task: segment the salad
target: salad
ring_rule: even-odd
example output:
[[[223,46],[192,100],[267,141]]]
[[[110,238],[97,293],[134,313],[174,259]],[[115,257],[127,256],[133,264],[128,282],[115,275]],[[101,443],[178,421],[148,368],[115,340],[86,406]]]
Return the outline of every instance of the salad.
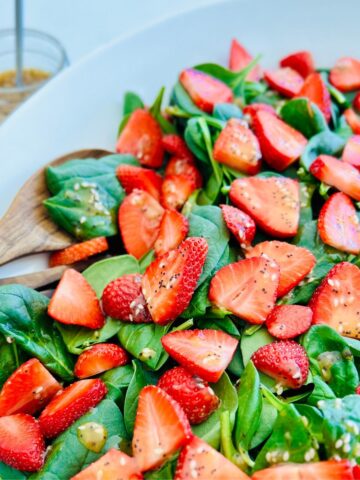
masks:
[[[136,93],[126,93],[115,153],[98,159],[78,159],[47,169],[46,180],[50,195],[44,204],[53,221],[76,238],[75,244],[50,256],[50,266],[70,265],[50,296],[20,285],[0,286],[0,478],[6,480],[132,480],[139,479],[182,480],[305,479],[348,480],[360,478],[360,221],[360,60],[344,56],[329,69],[317,69],[310,51],[298,51],[281,59],[279,67],[267,71],[236,40],[232,40],[229,69],[211,62],[182,70],[172,90],[169,103],[163,107],[163,87],[152,105],[147,107]],[[103,253],[82,274],[72,267],[77,261]]]

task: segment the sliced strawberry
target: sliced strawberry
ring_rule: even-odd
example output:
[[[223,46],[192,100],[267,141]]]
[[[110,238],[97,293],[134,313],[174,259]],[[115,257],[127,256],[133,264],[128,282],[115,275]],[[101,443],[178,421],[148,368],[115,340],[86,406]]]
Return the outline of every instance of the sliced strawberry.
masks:
[[[360,62],[356,59],[349,57],[343,57],[337,61],[335,65],[332,69],[330,73],[329,80],[335,87],[341,91],[345,92],[353,90],[360,89]]]
[[[195,184],[195,188],[201,188],[203,182],[201,174],[198,169],[197,169],[193,160],[188,158],[182,158],[174,156],[169,161],[166,167],[165,172],[165,177],[176,175],[182,175],[190,178],[191,181]]]
[[[302,479],[307,480],[353,480],[352,467],[349,460],[326,460],[328,461],[315,462],[307,464],[290,464],[276,465],[270,468],[258,471],[252,476],[252,480],[298,480]]]
[[[270,258],[276,261],[280,268],[280,275],[278,291],[278,297],[285,295],[293,288],[301,282],[311,271],[316,264],[316,260],[313,254],[305,248],[292,245],[286,242],[276,241],[267,241],[257,244],[254,248],[246,250],[246,258],[262,256],[266,258]]]
[[[69,480],[108,480],[142,480],[143,477],[136,463],[135,459],[118,450],[111,448],[108,452]]]
[[[292,340],[280,340],[261,347],[253,354],[251,358],[256,368],[262,372],[276,380],[281,386],[297,389],[301,387],[306,381],[309,371],[309,361],[304,348],[296,342]]]
[[[71,269],[67,269],[64,273],[50,301],[48,308],[48,313],[51,317],[60,322],[65,324],[82,326],[93,329],[101,328],[105,324],[105,319],[100,307],[99,301],[94,290],[84,277],[78,271]]]
[[[192,436],[190,425],[184,412],[177,402],[164,391],[158,387],[152,385],[142,388],[139,397],[139,401],[136,415],[133,439],[132,442],[133,453],[140,470],[144,471],[158,467],[163,463],[190,440]]]
[[[38,359],[33,358],[24,363],[10,376],[1,389],[0,398],[0,417],[17,413],[23,413],[34,414],[46,405],[51,399],[62,387],[44,366],[40,363]]]
[[[102,304],[104,312],[110,317],[124,321],[138,323],[151,322],[152,320],[146,304],[146,302],[141,289],[142,275],[138,274],[127,274],[109,283],[105,288],[102,295]]]
[[[117,142],[116,149],[117,153],[126,153],[134,155],[142,165],[150,167],[157,168],[162,165],[163,157],[162,134],[160,126],[149,112],[143,109],[136,109],[131,115],[126,125],[120,135]]]
[[[170,356],[181,365],[187,369],[194,375],[196,375],[206,381],[216,383],[220,378],[231,361],[238,344],[237,340],[228,334],[220,330],[204,329],[195,329],[193,330],[175,331],[167,334],[161,338],[163,347]]]
[[[253,103],[249,105],[248,105],[243,108],[243,113],[248,119],[249,123],[252,123],[257,112],[262,111],[266,111],[276,116],[277,116],[277,114],[275,110],[271,105],[264,103]]]
[[[319,180],[329,185],[334,187],[358,201],[360,200],[360,172],[354,167],[348,163],[339,160],[334,157],[327,155],[319,155],[310,166],[310,172]]]
[[[182,451],[179,457],[175,474],[174,480],[186,480],[190,479],[205,480],[251,480],[248,476],[220,453],[198,437],[194,437]]]
[[[265,71],[264,78],[271,88],[283,95],[291,98],[297,95],[301,89],[303,85],[304,81],[302,76],[296,71],[289,67],[285,67],[274,71]]]
[[[221,132],[215,143],[213,153],[214,159],[218,162],[250,175],[253,175],[259,172],[261,167],[261,155],[259,143],[256,137],[243,121],[236,119],[232,119],[227,122],[225,127]]]
[[[92,239],[71,246],[59,251],[54,252],[50,255],[49,264],[50,267],[53,267],[61,265],[69,265],[79,261],[84,260],[94,255],[107,251],[109,247],[106,237],[100,237]]]
[[[197,70],[189,68],[182,71],[179,77],[180,82],[198,108],[208,113],[212,113],[215,104],[220,103],[228,103],[233,101],[233,92],[226,84],[215,78],[209,75]]]
[[[191,374],[188,370],[183,367],[175,367],[163,373],[158,382],[158,386],[171,396],[175,400],[176,400],[183,409],[187,416],[191,424],[198,424],[204,421],[218,408],[220,401],[213,390],[210,388],[208,383],[197,376]]]
[[[356,266],[347,262],[342,262],[333,267],[314,293],[310,301],[309,306],[313,311],[313,324],[320,324],[324,323],[338,331],[341,335],[360,339],[360,293],[360,269]]]
[[[0,461],[18,470],[30,472],[38,471],[43,466],[45,455],[45,442],[38,423],[33,417],[27,414],[20,413],[9,416],[4,416],[0,418]]]
[[[310,327],[312,323],[312,311],[309,307],[298,305],[281,305],[275,307],[267,318],[266,321],[266,325],[270,334],[277,339],[284,340],[292,339],[306,332]]]
[[[360,135],[355,135],[351,137],[350,137],[345,146],[344,151],[343,149],[342,159],[343,161],[352,165],[358,169],[360,169]]]
[[[159,232],[160,224],[164,211],[161,205],[148,193],[144,191],[136,189],[124,199],[119,209],[118,218],[120,231],[125,248],[128,253],[139,259],[152,249]]]
[[[318,220],[318,230],[320,237],[324,243],[342,251],[348,252],[356,255],[360,253],[360,225],[356,210],[350,198],[342,192],[332,194],[323,206],[320,212]]]
[[[94,376],[113,368],[125,365],[130,361],[127,352],[118,345],[109,343],[104,343],[91,346],[90,348],[81,353],[76,362],[74,370],[74,374],[81,379]]]
[[[234,38],[231,43],[229,63],[229,69],[234,71],[238,71],[242,70],[247,67],[249,63],[254,59],[243,46]],[[253,69],[248,73],[246,80],[256,82],[261,79],[262,75],[261,67],[259,65],[255,65]]]
[[[208,250],[208,246],[205,239],[196,237],[191,237],[182,242],[178,248],[167,253],[159,257],[150,264],[146,270],[142,280],[142,290],[151,315],[155,323],[166,324],[180,315],[187,307],[191,299],[202,271],[203,266],[205,262]]]
[[[329,122],[331,118],[331,99],[330,94],[322,77],[319,73],[311,73],[305,80],[303,85],[301,89],[296,96],[299,97],[306,97],[312,102],[316,104],[322,112],[327,122]]]
[[[360,115],[359,115],[351,108],[349,108],[345,110],[344,115],[347,123],[348,123],[352,130],[354,134],[360,134]]]
[[[161,203],[164,208],[171,209],[181,209],[191,194],[196,188],[194,180],[190,177],[186,175],[168,175],[164,180],[162,185],[161,196]]]
[[[79,418],[89,411],[93,407],[97,405],[107,393],[107,388],[103,381],[99,379],[89,379],[75,382],[66,388],[52,399],[42,412],[39,418],[40,427],[43,433],[46,438],[52,438],[57,436],[65,430]]]
[[[185,141],[178,135],[174,134],[167,134],[162,137],[162,142],[165,152],[180,159],[187,159],[190,161],[195,161],[192,153],[187,146]],[[172,172],[175,173],[182,173],[180,172]]]
[[[238,207],[243,210],[253,218],[258,226],[266,232],[271,235],[282,238],[296,235],[298,228],[300,212],[299,189],[299,185],[297,181],[283,177],[269,177],[265,178],[257,177],[236,179],[231,185],[230,196],[231,201]]]
[[[129,194],[136,189],[143,190],[147,192],[157,200],[159,201],[162,182],[162,178],[159,174],[152,170],[131,165],[122,164],[116,169],[116,174],[122,186],[127,194]]]
[[[239,209],[235,207],[228,205],[220,205],[225,223],[230,231],[235,237],[243,249],[247,249],[251,244],[254,238],[256,231],[256,227],[255,223],[251,217]]]
[[[251,323],[259,324],[263,323],[268,315],[274,307],[277,294],[280,272],[279,266],[272,260],[266,259],[262,257],[256,257],[248,259],[240,260],[239,262],[227,265],[219,270],[212,279],[210,284],[209,297],[211,302],[221,309],[227,310]]]
[[[154,245],[154,248],[157,256],[162,255],[178,247],[182,241],[186,238],[189,228],[189,226],[187,218],[175,210],[166,210],[163,216],[160,226],[159,234]]]
[[[314,62],[311,52],[307,51],[297,51],[285,57],[280,60],[280,67],[289,67],[296,71],[304,78],[305,78],[315,71]]]
[[[360,92],[354,97],[353,102],[353,106],[356,112],[357,111],[359,114],[360,110]]]

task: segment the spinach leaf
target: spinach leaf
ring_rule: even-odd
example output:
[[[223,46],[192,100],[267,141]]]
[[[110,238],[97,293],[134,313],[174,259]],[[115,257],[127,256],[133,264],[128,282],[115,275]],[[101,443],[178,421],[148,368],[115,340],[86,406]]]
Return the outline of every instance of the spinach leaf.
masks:
[[[201,318],[197,321],[197,327],[201,329],[211,329],[220,330],[225,332],[237,338],[240,338],[240,333],[238,329],[235,324],[229,316],[227,316],[220,318],[213,318],[209,317]]]
[[[163,98],[166,88],[162,87],[159,92],[153,104],[149,110],[152,115],[158,123],[165,134],[169,134],[176,133],[176,129],[162,114],[161,109]]]
[[[136,93],[132,92],[126,92],[124,96],[123,107],[123,115],[127,115],[133,113],[135,110],[144,108],[145,106],[142,100]]]
[[[307,399],[307,403],[310,405],[317,406],[319,401],[324,400],[332,399],[336,398],[336,396],[328,384],[318,375],[314,375],[312,381],[314,388],[312,392]]]
[[[273,430],[277,417],[277,409],[266,399],[268,398],[263,397],[262,402],[262,406],[258,428],[251,440],[250,445],[250,449],[256,448],[268,438]]]
[[[241,109],[236,105],[232,103],[219,103],[217,104],[216,104],[213,111],[213,115],[214,117],[224,121],[225,122],[233,118],[239,118],[237,119],[243,118],[243,115]]]
[[[343,338],[345,339],[354,357],[360,357],[360,340],[348,337]]]
[[[324,116],[316,104],[312,103],[306,98],[295,98],[285,103],[280,111],[280,115],[283,120],[308,138],[310,138],[320,132],[328,130],[328,126]]]
[[[305,422],[312,435],[319,443],[323,443],[323,420],[324,418],[322,414],[319,409],[313,406],[308,405],[304,404],[296,404],[296,408],[298,412],[302,415]]]
[[[1,462],[0,463],[0,480],[25,480],[27,477],[24,473],[18,470],[16,470]]]
[[[128,387],[133,376],[134,370],[132,365],[124,365],[107,371],[101,375],[101,379],[105,382],[108,392],[106,398],[115,401],[123,400],[124,392]]]
[[[227,368],[227,371],[236,377],[239,378],[242,374],[244,370],[244,365],[241,352],[239,345],[238,345],[235,351],[232,359],[230,363]]]
[[[310,167],[312,163],[319,155],[324,154],[333,155],[335,156],[340,155],[345,145],[345,142],[343,138],[327,129],[326,131],[321,132],[311,138],[305,148],[300,160],[300,165],[307,171]]]
[[[347,122],[345,117],[343,114],[339,119],[336,126],[335,133],[345,140],[346,142],[352,135],[353,137],[353,132],[351,128]]]
[[[54,322],[47,314],[47,309],[49,301],[47,297],[27,287],[19,285],[6,285],[0,287],[0,331],[4,336],[12,339],[23,350],[33,356],[37,357],[49,370],[58,375],[64,380],[68,381],[73,378],[73,363],[72,358],[67,351],[64,343],[60,335],[55,326]]]
[[[161,467],[155,470],[150,471],[146,472],[144,476],[145,480],[173,480],[175,473],[177,461],[177,458],[173,459],[173,460],[166,463]]]
[[[250,335],[245,332],[243,334],[240,341],[240,348],[242,353],[244,365],[247,365],[250,360],[252,355],[261,347],[268,344],[273,342],[275,340],[268,332],[267,328],[260,328],[254,333]]]
[[[8,338],[11,342],[10,344],[3,335],[0,335],[0,356],[1,360],[0,379],[0,388],[14,371],[26,360],[26,357],[21,349],[19,349],[15,342],[11,341],[10,337]]]
[[[178,106],[182,110],[191,116],[202,116],[206,114],[201,110],[193,103],[191,98],[181,84],[177,82],[174,87],[172,94],[172,103]]]

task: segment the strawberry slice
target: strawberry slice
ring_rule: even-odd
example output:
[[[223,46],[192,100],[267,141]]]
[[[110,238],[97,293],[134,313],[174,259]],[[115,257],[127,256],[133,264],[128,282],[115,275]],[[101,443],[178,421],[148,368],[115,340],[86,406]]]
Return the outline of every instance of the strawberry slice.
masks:
[[[40,363],[38,359],[34,358],[22,364],[7,380],[1,389],[0,398],[0,417],[20,413],[34,414],[46,405],[51,399],[62,387],[44,366]]]
[[[313,57],[310,51],[297,51],[285,57],[280,60],[280,67],[289,67],[296,71],[304,78],[313,73],[315,69]]]
[[[349,108],[345,110],[344,115],[347,123],[348,123],[352,130],[354,134],[360,134],[360,116],[351,108]]]
[[[253,218],[259,227],[269,234],[280,238],[289,237],[296,235],[298,228],[300,212],[300,200],[299,185],[297,181],[283,177],[268,177],[266,178],[256,177],[250,178],[241,178],[237,179],[232,183],[230,193],[230,200],[237,206]]]
[[[195,188],[201,188],[203,182],[201,174],[198,169],[197,169],[193,160],[188,158],[183,158],[173,156],[169,161],[166,167],[165,172],[165,177],[176,175],[180,175],[188,177],[195,184]]]
[[[360,297],[359,293],[360,283],[360,269],[356,266],[347,262],[342,262],[333,267],[317,289],[315,291],[310,301],[309,306],[313,311],[313,324],[320,324],[324,323],[338,331],[341,335],[360,339],[360,326],[359,322],[360,312]]]
[[[297,95],[301,89],[303,85],[304,81],[302,76],[295,70],[289,67],[285,67],[274,71],[265,71],[264,78],[271,88],[283,95],[291,98]]]
[[[348,252],[356,255],[360,253],[360,225],[356,210],[350,198],[343,193],[339,192],[330,196],[321,209],[318,220],[318,231],[321,239],[324,243],[342,251]]]
[[[348,163],[339,160],[334,157],[327,155],[319,155],[310,166],[310,172],[319,180],[329,185],[334,187],[358,201],[360,200],[360,172],[354,167]]]
[[[209,298],[211,302],[221,309],[227,310],[251,323],[260,324],[264,322],[267,316],[274,307],[277,294],[280,272],[279,267],[275,261],[259,257],[252,258],[241,260],[239,262],[227,265],[216,272],[210,283]]]
[[[171,357],[194,375],[196,375],[206,381],[216,383],[220,378],[231,361],[238,344],[237,340],[221,330],[203,329],[193,329],[195,330],[174,331],[163,336],[161,340],[164,348]]]
[[[20,413],[9,416],[4,416],[0,418],[0,461],[18,470],[33,472],[40,470],[43,465],[45,456],[45,443],[38,423],[31,415]]]
[[[253,248],[248,250],[246,253],[247,258],[262,256],[266,258],[270,258],[276,261],[280,268],[280,275],[278,291],[278,297],[281,297],[286,294],[303,280],[311,271],[316,264],[316,260],[313,254],[305,248],[292,245],[286,242],[276,241],[266,241],[258,244]]]
[[[167,134],[162,137],[162,142],[165,152],[180,159],[187,159],[190,161],[195,161],[192,153],[187,146],[187,145],[180,135],[172,134]],[[173,172],[176,173],[182,173],[180,172]]]
[[[256,368],[262,372],[276,380],[280,385],[294,389],[298,389],[306,382],[309,371],[309,361],[304,348],[296,342],[292,340],[280,340],[261,347],[253,354],[251,358]]]
[[[312,323],[312,318],[313,316],[312,311],[309,307],[298,305],[281,305],[275,307],[267,318],[266,321],[266,325],[270,334],[277,339],[284,340],[292,339],[306,332],[310,327]]]
[[[231,43],[230,52],[229,65],[229,69],[233,71],[238,71],[242,70],[247,67],[249,63],[254,59],[245,48],[234,38]],[[246,78],[249,81],[256,82],[260,80],[262,76],[261,66],[255,65],[253,69],[249,73]]]
[[[354,109],[358,112],[360,112],[360,92],[354,97],[353,101],[353,105]]]
[[[255,223],[251,217],[239,209],[235,207],[228,205],[220,205],[225,223],[230,231],[235,237],[240,244],[241,248],[246,249],[250,246],[254,238],[256,231],[256,227]]]
[[[266,111],[276,116],[277,116],[277,114],[275,110],[271,105],[264,103],[253,103],[249,105],[248,105],[243,108],[243,114],[246,116],[249,123],[252,124],[252,123],[257,112],[262,111]]]
[[[302,479],[311,480],[353,480],[352,467],[349,460],[326,460],[328,461],[315,462],[307,464],[292,464],[276,465],[270,468],[258,471],[252,475],[252,480],[298,480]]]
[[[67,269],[64,273],[50,301],[48,308],[48,314],[57,321],[65,324],[82,326],[93,329],[101,328],[105,324],[105,319],[100,307],[99,301],[94,290],[84,277],[78,271],[71,269]]]
[[[162,255],[178,247],[188,234],[189,226],[187,218],[175,210],[166,210],[161,221],[159,233],[154,245],[155,252],[157,256]]]
[[[109,247],[106,237],[98,237],[73,245],[61,250],[54,252],[50,255],[49,264],[50,267],[53,267],[61,265],[70,265],[79,261],[84,260],[94,255],[107,251]]]
[[[159,233],[160,224],[164,211],[161,205],[148,193],[144,191],[136,189],[129,195],[125,198],[120,207],[118,215],[119,227],[124,245],[127,252],[139,259],[151,250]]]
[[[163,182],[161,192],[161,203],[164,208],[171,209],[181,209],[191,194],[196,188],[195,182],[190,176],[181,174],[182,175],[172,175],[166,176]]]
[[[360,465],[355,465],[353,468],[353,472],[354,480],[360,480]],[[348,480],[349,477],[345,477],[345,480]]]
[[[342,159],[343,161],[352,165],[358,169],[360,169],[360,135],[355,135],[351,137],[350,137],[346,144],[342,155]]]
[[[136,461],[141,471],[144,471],[158,467],[189,441],[192,436],[190,425],[184,412],[177,402],[170,397],[167,393],[158,387],[151,385],[143,388],[140,393],[135,422],[134,433],[132,443],[133,453]]]
[[[360,89],[360,62],[356,59],[349,57],[343,57],[337,61],[335,65],[331,70],[329,78],[330,82],[340,91],[345,92],[353,90]]]
[[[112,448],[108,452],[69,480],[113,480],[117,479],[126,480],[143,480],[143,477],[137,465],[135,460],[119,450]]]
[[[163,157],[162,132],[159,125],[150,113],[144,109],[136,109],[131,115],[128,121],[120,135],[117,142],[116,149],[117,153],[126,153],[134,155],[139,161],[141,165],[156,168],[162,166]]]
[[[147,192],[157,200],[159,201],[162,182],[162,178],[159,174],[152,170],[131,165],[122,164],[117,168],[116,173],[118,179],[127,194],[129,194],[136,189],[143,190]]]
[[[271,113],[266,111],[258,111],[253,120],[253,126],[259,141],[261,150],[263,157],[270,166],[276,170],[281,171],[285,169],[294,162],[299,159],[307,143],[306,138],[299,132],[284,122],[279,118]]]
[[[261,155],[259,143],[256,137],[243,121],[236,119],[232,119],[227,122],[225,127],[221,132],[215,143],[213,153],[214,159],[218,162],[247,174],[253,175],[259,172],[261,167]]]
[[[220,103],[229,103],[233,101],[233,92],[225,83],[209,75],[197,70],[189,68],[182,71],[179,77],[180,82],[198,108],[208,113],[212,113],[215,104]]]
[[[205,480],[231,480],[251,480],[248,476],[220,453],[198,437],[194,437],[182,451],[179,457],[175,474],[174,480],[186,480],[190,479]]]
[[[94,376],[110,369],[128,364],[130,360],[126,351],[118,345],[109,343],[104,343],[91,346],[90,348],[81,353],[76,362],[74,369],[74,374],[81,379]]]
[[[142,280],[142,290],[151,315],[155,323],[165,324],[173,320],[177,317],[186,309],[190,302],[203,268],[206,258],[208,250],[208,246],[205,239],[196,237],[191,237],[182,242],[178,248],[167,253],[159,257],[150,264],[146,270]]]
[[[107,393],[107,389],[103,381],[99,379],[91,379],[87,380],[81,380],[73,383],[52,399],[42,412],[39,418],[40,427],[43,433],[46,438],[52,438],[57,436],[65,430],[79,418],[89,411],[93,407],[97,405]]]
[[[319,73],[311,73],[305,80],[303,85],[301,89],[296,96],[299,97],[306,97],[312,102],[316,104],[322,112],[327,122],[329,122],[331,118],[331,101],[330,94],[322,77]]]

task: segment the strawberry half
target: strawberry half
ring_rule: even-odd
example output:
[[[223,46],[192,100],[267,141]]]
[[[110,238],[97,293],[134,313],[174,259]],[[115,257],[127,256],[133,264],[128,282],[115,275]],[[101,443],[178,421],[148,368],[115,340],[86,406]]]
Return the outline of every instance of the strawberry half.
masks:
[[[212,113],[215,104],[220,103],[229,103],[233,101],[233,92],[226,84],[215,78],[209,75],[197,70],[189,68],[182,71],[179,77],[180,82],[198,108],[208,113]]]
[[[230,231],[235,237],[243,249],[247,249],[251,244],[254,238],[256,231],[256,227],[255,223],[251,217],[239,209],[235,207],[228,205],[220,205],[225,223]]]
[[[71,269],[67,269],[64,273],[50,301],[48,308],[48,314],[57,321],[65,324],[82,326],[93,329],[101,328],[105,324],[105,319],[100,307],[99,301],[94,290],[84,277],[78,271]]]
[[[281,171],[285,170],[288,166],[295,162],[302,154],[307,143],[306,138],[298,131],[284,122],[279,118],[271,113],[266,111],[258,111],[253,120],[253,125],[260,144],[261,153],[268,164],[276,170]]]
[[[270,334],[277,339],[284,340],[292,339],[306,332],[310,327],[312,323],[312,319],[313,315],[312,311],[309,307],[298,305],[281,305],[275,307],[267,318],[266,321],[266,325]]]
[[[142,290],[151,315],[155,323],[165,324],[175,319],[186,309],[190,302],[203,268],[206,258],[208,250],[208,246],[205,239],[196,237],[191,237],[182,242],[178,248],[167,253],[159,257],[150,264],[146,270],[142,280]]]
[[[348,252],[356,255],[360,253],[360,225],[356,210],[350,198],[343,193],[339,192],[330,196],[321,209],[318,220],[318,231],[321,239],[324,243],[342,251]]]
[[[349,460],[326,460],[328,461],[315,462],[307,464],[292,464],[276,465],[270,468],[258,471],[252,475],[252,480],[298,480],[302,479],[311,480],[353,480],[352,467]]]
[[[34,414],[46,405],[51,399],[62,387],[44,366],[40,363],[38,359],[33,358],[22,364],[7,380],[2,387],[0,395],[0,417],[17,413],[23,413]]]
[[[275,110],[271,105],[264,103],[253,103],[249,105],[248,105],[243,108],[243,113],[247,118],[247,119],[250,124],[252,123],[255,116],[259,111],[266,111],[276,116],[277,116],[277,114]]]
[[[61,265],[70,265],[76,262],[87,259],[91,256],[107,251],[109,247],[106,237],[100,237],[92,239],[73,245],[61,250],[51,253],[49,261],[49,266],[53,267]]]
[[[161,205],[148,193],[144,191],[136,189],[124,199],[119,209],[118,217],[119,223],[119,227],[124,245],[127,252],[139,259],[151,250],[159,233],[160,224],[164,211]]]
[[[360,200],[360,174],[358,170],[348,163],[339,160],[334,157],[327,155],[319,155],[310,166],[310,172],[319,180],[329,185],[334,187],[358,201]]]
[[[296,96],[299,97],[303,97],[307,98],[312,102],[316,104],[322,112],[327,122],[329,122],[331,118],[331,99],[330,94],[322,77],[319,73],[311,73],[305,80],[303,85],[301,89]]]
[[[118,345],[109,343],[104,343],[91,346],[90,348],[81,353],[76,362],[74,369],[74,374],[81,379],[94,376],[110,369],[128,364],[130,360],[126,351]]]
[[[163,373],[158,382],[158,387],[162,389],[178,402],[186,414],[191,424],[199,424],[206,420],[218,407],[220,403],[219,399],[206,381],[197,376],[192,375],[188,370],[183,367],[175,367]]]
[[[154,245],[155,252],[157,256],[162,255],[178,247],[182,241],[186,238],[189,228],[189,226],[187,218],[175,210],[166,210],[161,220],[159,234]]]
[[[344,115],[347,123],[348,123],[352,130],[354,134],[360,134],[360,115],[359,115],[351,108],[349,108],[345,110]]]
[[[252,217],[257,225],[268,234],[281,238],[290,237],[296,235],[298,228],[300,213],[300,198],[299,185],[297,181],[283,177],[268,177],[266,178],[256,177],[250,178],[241,178],[237,179],[232,183],[230,193],[230,200],[239,208]]]
[[[275,261],[260,257],[248,258],[235,263],[227,265],[216,272],[210,283],[209,298],[212,303],[221,309],[227,310],[239,317],[251,323],[260,324],[264,322],[274,306],[277,295],[280,271],[279,267]]]
[[[251,358],[256,368],[262,372],[276,380],[280,385],[294,389],[300,388],[306,381],[309,371],[309,361],[304,348],[296,342],[292,340],[285,340],[271,343],[261,347],[253,354]]]
[[[360,61],[350,57],[343,57],[337,61],[335,65],[331,70],[329,78],[330,82],[340,91],[345,92],[353,90],[360,89]]]
[[[195,163],[192,159],[188,158],[184,158],[173,156],[169,161],[166,167],[165,172],[165,177],[169,177],[175,175],[179,175],[189,177],[190,180],[195,184],[195,188],[201,188],[203,182],[201,174],[197,168],[196,169]]]
[[[316,264],[316,260],[313,254],[305,248],[293,245],[286,242],[276,241],[266,241],[258,244],[254,247],[246,252],[246,258],[262,256],[269,259],[270,258],[276,261],[280,268],[280,274],[279,285],[277,295],[281,297],[286,294],[303,280],[311,271]]]
[[[285,67],[274,71],[265,71],[264,78],[271,88],[283,95],[291,98],[297,95],[301,89],[303,85],[304,81],[302,76],[295,70],[289,67]]]
[[[196,188],[195,182],[190,176],[181,174],[182,175],[176,174],[178,175],[172,175],[166,176],[163,182],[161,192],[161,203],[164,208],[171,209],[181,209],[191,194]]]
[[[354,97],[353,102],[353,106],[355,110],[355,111],[360,112],[360,92]]]
[[[69,480],[114,480],[118,479],[125,480],[142,480],[143,477],[136,463],[135,459],[118,450],[112,448],[104,455]]]
[[[139,161],[141,165],[156,168],[162,166],[163,157],[162,134],[161,128],[152,115],[146,109],[136,109],[131,115],[128,121],[120,135],[117,142],[116,149],[117,153],[126,153],[134,155]]]
[[[234,38],[231,43],[230,52],[229,65],[229,69],[233,71],[238,71],[242,70],[247,67],[249,63],[254,59],[245,48]],[[246,78],[249,81],[257,82],[261,79],[262,75],[261,68],[259,65],[255,65],[253,69],[249,73]]]
[[[0,461],[18,470],[33,472],[40,470],[43,465],[45,456],[45,443],[38,423],[31,415],[20,413],[9,416],[4,416],[0,418]]]
[[[285,57],[280,60],[280,67],[289,67],[296,71],[304,78],[313,73],[315,69],[314,62],[311,52],[307,51],[297,51]]]
[[[360,169],[360,135],[355,135],[351,137],[350,137],[346,144],[342,155],[342,159],[343,161],[352,165],[358,169]]]
[[[66,388],[52,399],[42,412],[39,418],[41,430],[46,438],[52,438],[57,436],[65,430],[79,418],[89,411],[93,407],[97,405],[107,393],[107,389],[103,381],[99,379],[90,379],[77,381]]]
[[[356,266],[347,262],[342,262],[333,267],[317,289],[315,291],[310,301],[309,306],[313,312],[313,324],[326,324],[338,331],[341,335],[360,339],[360,325],[359,321],[360,315],[360,296],[359,292],[360,284],[360,269]]]
[[[237,340],[221,330],[203,329],[195,329],[193,330],[175,331],[167,334],[161,338],[163,347],[170,356],[181,365],[187,369],[194,375],[196,375],[206,381],[216,383],[220,378],[231,361],[238,344]]]
[[[116,173],[118,179],[127,194],[129,194],[136,189],[143,190],[147,192],[157,200],[159,201],[162,182],[162,178],[159,174],[152,170],[131,165],[122,164],[117,168]]]
[[[215,143],[213,153],[214,159],[218,162],[245,173],[253,175],[259,172],[261,167],[261,154],[258,140],[249,128],[245,125],[243,121],[236,119],[232,119],[227,122],[225,127],[221,132]]]
[[[141,471],[144,471],[158,467],[189,441],[192,436],[190,425],[184,412],[177,402],[170,397],[167,393],[158,387],[151,385],[143,388],[140,393],[136,416],[132,443],[133,453],[136,461]]]
[[[180,159],[187,159],[193,162],[194,158],[192,153],[188,148],[186,143],[181,136],[174,134],[167,134],[162,137],[162,142],[165,152]],[[176,173],[182,173],[180,172],[173,172]]]
[[[205,480],[251,480],[248,476],[220,453],[205,442],[199,438],[194,436],[192,440],[188,444],[182,451],[179,457],[175,474],[174,480],[186,480],[190,479]]]

